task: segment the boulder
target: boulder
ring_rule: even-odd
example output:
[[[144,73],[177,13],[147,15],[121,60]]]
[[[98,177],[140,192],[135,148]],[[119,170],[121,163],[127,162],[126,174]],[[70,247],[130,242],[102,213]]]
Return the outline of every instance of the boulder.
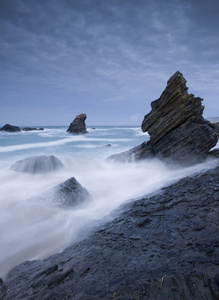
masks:
[[[145,151],[145,155],[139,156],[137,147],[137,153],[135,148],[130,150],[124,154],[126,157],[131,155],[132,160],[151,157],[151,153],[148,154],[148,148],[149,146],[156,157],[167,162],[173,162],[182,165],[188,165],[202,162],[207,158],[210,149],[216,145],[218,140],[218,135],[216,125],[204,119],[202,115],[204,107],[202,105],[202,99],[193,95],[194,94],[188,94],[185,77],[178,71],[167,81],[167,86],[158,100],[153,101],[151,104],[151,111],[144,118],[142,125],[142,132],[148,132],[150,136],[150,141],[142,147],[141,151],[142,155]]]
[[[73,177],[64,182],[50,189],[42,194],[31,199],[52,203],[56,205],[61,206],[73,207],[81,204],[87,201],[91,201],[91,197],[87,190],[83,187],[82,188],[81,184]]]
[[[63,166],[62,162],[56,157],[52,155],[50,156],[40,155],[42,156],[32,156],[22,160],[18,161],[13,165],[12,165],[11,169],[18,172],[24,172],[36,174],[39,173],[46,173],[62,168]]]
[[[87,133],[86,125],[85,122],[86,118],[86,114],[79,114],[81,115],[77,115],[67,130],[67,132],[73,133],[76,134],[82,134]]]
[[[0,130],[0,131],[15,132],[20,132],[21,131],[19,127],[8,124],[5,124]]]

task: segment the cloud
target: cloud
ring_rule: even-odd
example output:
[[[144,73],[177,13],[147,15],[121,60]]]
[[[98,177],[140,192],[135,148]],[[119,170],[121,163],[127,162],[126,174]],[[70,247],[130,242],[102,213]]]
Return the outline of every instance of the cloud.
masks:
[[[53,108],[59,105],[58,99],[62,98],[65,106],[78,110],[86,106],[92,112],[91,102],[93,107],[100,105],[100,98],[105,100],[107,114],[110,108],[106,102],[114,103],[118,107],[124,101],[112,101],[112,99],[124,99],[133,105],[128,105],[131,111],[136,104],[136,111],[146,104],[142,101],[151,101],[158,98],[168,79],[176,70],[182,71],[189,83],[193,84],[195,92],[197,87],[202,81],[202,92],[208,94],[208,85],[216,94],[218,90],[214,80],[218,79],[218,54],[219,40],[217,32],[219,3],[215,0],[211,0],[212,5],[207,1],[171,0],[147,0],[115,0],[109,1],[91,0],[47,0],[9,0],[0,2],[0,40],[1,44],[0,55],[0,79],[5,105],[12,105],[12,99],[19,98],[19,106],[25,108],[24,103],[28,101],[27,97],[31,94],[31,100],[36,101],[45,107],[49,98],[54,99]]]

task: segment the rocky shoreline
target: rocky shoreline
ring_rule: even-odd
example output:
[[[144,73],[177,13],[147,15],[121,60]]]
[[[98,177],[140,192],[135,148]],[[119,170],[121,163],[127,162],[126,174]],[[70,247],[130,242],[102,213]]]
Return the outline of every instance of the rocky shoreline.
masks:
[[[163,189],[155,195],[125,204],[121,213],[115,219],[100,227],[92,234],[82,241],[72,245],[61,253],[54,255],[43,261],[26,262],[13,269],[1,285],[0,300],[27,299],[41,299],[45,300],[78,299],[88,300],[95,299],[150,299],[163,300],[167,299],[204,300],[219,299],[219,208],[218,204],[219,194],[219,171],[218,160],[215,160],[215,168],[182,180]]]

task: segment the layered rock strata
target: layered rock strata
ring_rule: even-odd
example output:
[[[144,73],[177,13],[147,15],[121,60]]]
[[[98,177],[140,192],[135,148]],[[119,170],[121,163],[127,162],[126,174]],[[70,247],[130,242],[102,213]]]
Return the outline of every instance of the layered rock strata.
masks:
[[[79,114],[81,115],[77,115],[67,130],[67,132],[77,134],[82,134],[87,133],[86,125],[85,122],[86,118],[86,114]]]
[[[164,188],[159,194],[126,204],[123,208],[123,212],[113,221],[101,226],[96,232],[84,240],[71,246],[59,254],[54,255],[43,261],[25,262],[11,271],[4,283],[0,284],[0,299],[5,300],[33,299],[56,300],[68,299],[83,300],[93,299],[97,300],[120,299],[154,299],[159,300],[163,299],[210,300],[219,299],[219,241],[218,237],[219,225],[218,219],[219,211],[218,205],[219,193],[219,167],[204,173],[183,179],[169,187]]]
[[[142,132],[148,132],[150,136],[150,141],[144,144],[144,150],[142,147],[141,152],[143,157],[147,158],[147,153],[151,154],[152,152],[157,157],[168,162],[175,162],[184,165],[188,165],[202,162],[209,155],[209,150],[217,144],[218,136],[216,126],[203,118],[202,115],[204,107],[202,105],[202,99],[193,95],[188,93],[185,79],[181,73],[177,71],[168,81],[165,89],[158,100],[153,101],[151,104],[152,111],[145,116],[142,125]],[[129,158],[131,153],[132,159],[141,159],[135,149],[133,149],[128,152],[124,153],[126,160],[130,160]],[[110,157],[115,160],[120,160],[122,156],[121,153],[117,156]]]

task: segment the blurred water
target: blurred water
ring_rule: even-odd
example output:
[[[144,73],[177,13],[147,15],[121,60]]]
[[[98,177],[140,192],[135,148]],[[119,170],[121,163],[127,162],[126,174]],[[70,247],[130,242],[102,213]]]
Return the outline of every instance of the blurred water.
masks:
[[[185,176],[214,166],[214,162],[211,161],[188,168],[169,168],[157,159],[140,162],[123,164],[106,162],[108,156],[131,148],[138,145],[148,139],[148,135],[142,133],[139,127],[103,127],[88,128],[89,133],[85,135],[71,135],[66,132],[67,127],[49,127],[42,131],[11,133],[0,132],[0,234],[1,238],[0,259],[0,277],[5,278],[9,270],[20,263],[28,259],[42,259],[54,253],[61,251],[69,244],[79,239],[82,231],[88,231],[111,212],[127,200],[148,194]],[[77,209],[67,209],[48,204],[48,200],[44,203],[36,201],[37,195],[73,176],[88,190],[93,199],[91,203]],[[45,174],[32,174],[16,172],[9,168],[17,161],[33,155],[54,155],[61,160],[64,166],[62,169]]]

